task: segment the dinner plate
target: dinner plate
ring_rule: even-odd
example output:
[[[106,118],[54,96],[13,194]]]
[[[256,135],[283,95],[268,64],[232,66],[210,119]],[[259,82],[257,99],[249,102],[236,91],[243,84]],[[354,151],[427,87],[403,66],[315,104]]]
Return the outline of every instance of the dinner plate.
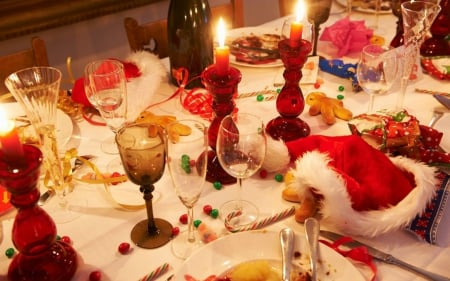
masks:
[[[441,132],[443,132],[443,136],[440,145],[446,152],[450,152],[450,131],[448,130],[450,122],[450,113],[447,113],[436,122],[435,129]]]
[[[56,132],[58,145],[61,150],[66,144],[67,144],[71,137],[73,132],[73,126],[72,119],[65,113],[61,110],[57,108],[57,115]],[[6,114],[7,117],[11,119],[25,114],[20,104],[16,103],[6,103],[1,105]]]
[[[189,275],[198,280],[205,280],[206,277],[213,275],[220,275],[240,263],[255,260],[268,260],[272,265],[272,261],[279,261],[281,264],[281,250],[278,232],[264,231],[248,231],[227,235],[204,246],[195,252],[186,260],[175,274],[173,281],[185,281],[185,275]],[[318,280],[325,281],[329,280],[342,281],[346,280],[359,281],[365,280],[359,271],[349,261],[327,246],[319,244],[319,265]],[[307,243],[304,235],[296,234],[295,241],[294,252],[301,254],[292,259],[294,264],[298,265],[307,271],[309,268],[309,253],[307,249]]]
[[[281,30],[277,28],[248,27],[243,28],[233,29],[228,31],[226,41],[226,45],[230,45],[232,42],[240,37],[251,36],[261,36],[265,34],[276,35],[281,35]],[[253,63],[249,63],[241,61],[237,61],[235,56],[232,54],[230,54],[230,63],[237,65],[244,66],[260,68],[271,67],[276,67],[284,65],[283,64],[280,58],[273,61],[266,63],[259,63],[257,64]],[[278,46],[273,50],[278,52]]]
[[[360,12],[369,13],[376,13],[375,7],[373,6],[373,8],[368,5],[374,5],[375,1],[376,0],[352,0],[352,4],[353,10]],[[392,12],[390,6],[390,0],[382,0],[381,6],[382,4],[382,9],[380,9],[380,14],[389,14]],[[337,3],[343,6],[347,6],[347,0],[336,0]]]

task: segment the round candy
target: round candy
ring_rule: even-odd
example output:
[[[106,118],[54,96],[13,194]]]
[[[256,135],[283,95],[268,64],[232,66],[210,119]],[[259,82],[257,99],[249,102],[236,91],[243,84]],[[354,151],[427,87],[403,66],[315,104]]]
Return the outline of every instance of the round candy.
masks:
[[[266,178],[268,174],[268,173],[265,169],[261,169],[259,173],[260,177],[262,178]]]
[[[221,182],[220,182],[217,181],[213,183],[213,187],[217,190],[219,190],[223,187],[222,186]]]
[[[338,96],[337,94],[337,99],[339,100],[343,100],[344,99],[344,95],[339,94]]]
[[[123,242],[119,244],[118,249],[119,252],[124,255],[128,253],[130,249],[130,244],[126,242]]]
[[[5,252],[5,254],[8,258],[12,258],[14,256],[15,252],[14,248],[8,248]]]
[[[94,271],[90,273],[89,277],[89,281],[100,281],[102,276],[100,271]]]
[[[283,175],[281,174],[276,174],[274,178],[277,182],[282,182],[283,180]]]
[[[71,244],[71,240],[70,237],[66,236],[63,236],[59,239],[62,241],[68,244]]]
[[[345,90],[344,86],[342,85],[341,84],[338,88],[339,91],[341,92]]]
[[[208,215],[210,215],[210,214],[212,210],[213,209],[211,205],[204,205],[203,208],[203,212]]]
[[[276,91],[278,94],[281,92],[281,88],[277,88]]]
[[[201,220],[194,220],[193,224],[195,225],[193,226],[197,228],[202,222]]]
[[[319,89],[321,85],[319,82],[317,82],[314,84],[314,88],[316,89]]]
[[[219,210],[217,209],[212,209],[210,215],[212,218],[217,218],[219,214]]]
[[[179,227],[173,227],[172,230],[172,236],[177,236],[178,235],[180,231]]]
[[[188,215],[186,214],[184,214],[180,216],[179,219],[180,223],[185,224],[189,223],[188,222]]]
[[[260,101],[259,102],[264,100],[264,96],[262,94],[258,94],[260,95],[257,95],[256,99],[258,100],[256,101]]]

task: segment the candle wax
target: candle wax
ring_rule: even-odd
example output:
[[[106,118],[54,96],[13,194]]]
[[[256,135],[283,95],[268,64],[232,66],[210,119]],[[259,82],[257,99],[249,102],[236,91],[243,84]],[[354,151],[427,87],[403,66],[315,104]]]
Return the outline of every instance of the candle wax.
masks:
[[[302,38],[303,25],[301,22],[295,21],[293,22],[292,22],[290,30],[290,43],[291,47],[297,47],[299,44]]]
[[[221,46],[216,48],[216,52],[215,56],[216,62],[217,74],[220,76],[224,76],[228,73],[229,69],[229,47],[227,46]]]
[[[3,158],[8,164],[18,163],[22,162],[24,155],[22,142],[21,144],[18,133],[17,128],[15,128],[14,121],[7,120],[0,124],[0,138],[1,150],[3,154]]]

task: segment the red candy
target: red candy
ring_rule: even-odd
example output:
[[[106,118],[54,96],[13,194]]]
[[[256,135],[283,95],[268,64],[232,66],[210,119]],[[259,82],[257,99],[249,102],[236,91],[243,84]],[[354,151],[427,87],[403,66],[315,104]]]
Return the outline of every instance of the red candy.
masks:
[[[101,279],[101,272],[99,271],[94,271],[90,273],[89,277],[89,281],[100,281]]]
[[[180,231],[179,227],[173,227],[172,230],[172,236],[177,236],[178,235]]]
[[[208,215],[210,215],[210,214],[212,210],[213,209],[211,205],[204,205],[203,208],[203,212]]]
[[[60,240],[68,244],[71,244],[72,241],[71,241],[70,237],[66,236],[62,236]]]
[[[259,173],[260,177],[262,178],[266,178],[268,174],[268,172],[266,170],[262,169],[261,169]]]
[[[130,244],[126,242],[121,242],[118,248],[118,250],[119,252],[124,255],[128,253],[130,249]]]
[[[180,216],[179,219],[180,223],[185,224],[189,223],[188,222],[188,215],[186,214],[184,214]]]

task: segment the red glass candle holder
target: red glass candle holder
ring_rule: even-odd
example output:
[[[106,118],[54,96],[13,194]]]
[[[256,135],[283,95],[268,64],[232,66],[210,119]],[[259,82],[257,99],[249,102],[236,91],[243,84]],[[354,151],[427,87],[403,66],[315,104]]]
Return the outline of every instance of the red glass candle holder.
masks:
[[[238,83],[241,81],[241,74],[239,70],[233,67],[229,67],[228,73],[225,75],[219,75],[216,65],[211,65],[203,71],[201,76],[202,82],[213,98],[212,108],[215,114],[215,116],[210,125],[208,131],[208,142],[211,149],[208,153],[208,164],[206,180],[210,182],[219,182],[223,184],[232,184],[236,182],[236,178],[232,177],[222,168],[216,155],[216,144],[218,131],[223,118],[233,112],[235,108],[234,98],[237,94]]]
[[[298,117],[303,112],[305,104],[304,98],[299,83],[302,77],[302,73],[301,69],[305,63],[312,47],[310,42],[302,39],[297,46],[291,46],[289,39],[285,39],[280,41],[278,45],[281,59],[285,67],[283,74],[285,80],[285,84],[278,95],[276,102],[276,106],[279,116],[269,122],[266,127],[266,132],[274,139],[280,139],[284,141],[289,141],[308,136],[310,133],[310,129],[309,125]]]
[[[19,252],[13,259],[8,270],[8,276],[9,280],[36,281],[53,280],[57,281],[70,280],[74,275],[78,265],[77,254],[73,248],[68,244],[64,242],[56,240],[57,232],[55,224],[53,220],[42,208],[37,205],[40,193],[37,187],[40,175],[40,168],[42,161],[42,152],[37,148],[30,145],[24,145],[25,159],[25,163],[18,167],[13,167],[3,159],[3,154],[0,150],[0,184],[4,186],[11,194],[11,203],[18,209],[12,229],[12,241],[15,247]]]

